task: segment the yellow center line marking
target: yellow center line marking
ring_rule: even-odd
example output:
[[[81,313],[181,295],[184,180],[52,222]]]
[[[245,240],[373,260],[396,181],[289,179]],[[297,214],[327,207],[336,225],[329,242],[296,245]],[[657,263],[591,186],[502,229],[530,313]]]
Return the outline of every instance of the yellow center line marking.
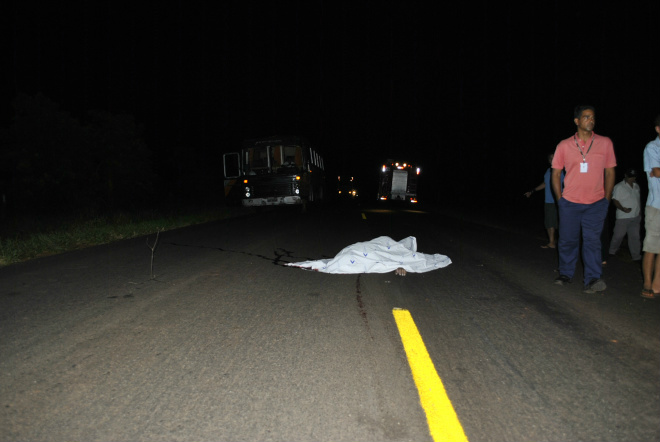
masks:
[[[434,442],[468,442],[467,438],[450,401],[440,378],[437,373],[423,341],[409,311],[402,309],[394,309],[393,313],[411,369],[413,377],[419,393],[421,405],[426,414],[430,432]]]

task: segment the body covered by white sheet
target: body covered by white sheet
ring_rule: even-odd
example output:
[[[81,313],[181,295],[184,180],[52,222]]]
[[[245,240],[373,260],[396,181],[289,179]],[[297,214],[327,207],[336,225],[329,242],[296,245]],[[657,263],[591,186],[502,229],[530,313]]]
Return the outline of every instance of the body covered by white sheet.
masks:
[[[448,256],[437,254],[426,254],[418,252],[416,238],[412,236],[406,238],[398,242],[387,236],[382,236],[367,242],[360,242],[344,248],[334,258],[292,263],[286,265],[327,273],[344,274],[371,273],[385,273],[394,271],[398,268],[403,268],[406,272],[421,273],[443,268],[452,263]]]

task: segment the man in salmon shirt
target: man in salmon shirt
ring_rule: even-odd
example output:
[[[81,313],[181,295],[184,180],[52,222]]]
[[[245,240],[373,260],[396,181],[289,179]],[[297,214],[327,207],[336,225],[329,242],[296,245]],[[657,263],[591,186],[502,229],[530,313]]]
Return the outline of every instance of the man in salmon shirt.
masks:
[[[555,284],[562,285],[572,282],[580,250],[580,234],[582,234],[582,255],[584,267],[584,293],[593,293],[605,290],[606,285],[602,278],[601,235],[612,195],[615,177],[616,160],[612,141],[607,137],[598,135],[593,132],[595,124],[595,109],[591,106],[577,106],[574,113],[574,121],[577,127],[576,134],[560,142],[556,149],[552,164],[552,187],[558,201],[559,219],[559,239],[558,243],[559,261],[559,275],[555,280]],[[560,175],[564,168],[566,172],[563,190],[561,186]]]

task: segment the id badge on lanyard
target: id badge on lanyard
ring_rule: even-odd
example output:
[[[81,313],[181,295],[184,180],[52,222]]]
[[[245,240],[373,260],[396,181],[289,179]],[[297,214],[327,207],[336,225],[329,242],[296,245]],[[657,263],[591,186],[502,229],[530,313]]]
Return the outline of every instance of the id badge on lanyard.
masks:
[[[577,147],[583,159],[583,161],[580,165],[580,173],[587,173],[588,171],[588,164],[586,161],[586,156],[589,152],[593,144],[595,136],[592,135],[592,137],[590,145],[585,155],[579,145],[577,141],[577,139],[574,135],[574,140]]]

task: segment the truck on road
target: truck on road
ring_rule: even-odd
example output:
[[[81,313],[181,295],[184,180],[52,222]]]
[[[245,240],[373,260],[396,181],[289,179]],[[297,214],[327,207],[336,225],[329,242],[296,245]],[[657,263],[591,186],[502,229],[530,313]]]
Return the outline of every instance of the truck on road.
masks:
[[[284,137],[274,136],[244,141],[242,149],[237,152],[223,154],[225,197],[228,202],[240,202],[243,206],[250,207],[288,205],[302,205],[323,200],[325,195],[325,167],[323,157],[303,137],[297,136]]]
[[[379,181],[378,200],[383,201],[400,201],[414,204],[418,202],[417,197],[417,186],[418,178],[421,172],[421,168],[408,163],[388,160],[382,164],[379,175]]]

